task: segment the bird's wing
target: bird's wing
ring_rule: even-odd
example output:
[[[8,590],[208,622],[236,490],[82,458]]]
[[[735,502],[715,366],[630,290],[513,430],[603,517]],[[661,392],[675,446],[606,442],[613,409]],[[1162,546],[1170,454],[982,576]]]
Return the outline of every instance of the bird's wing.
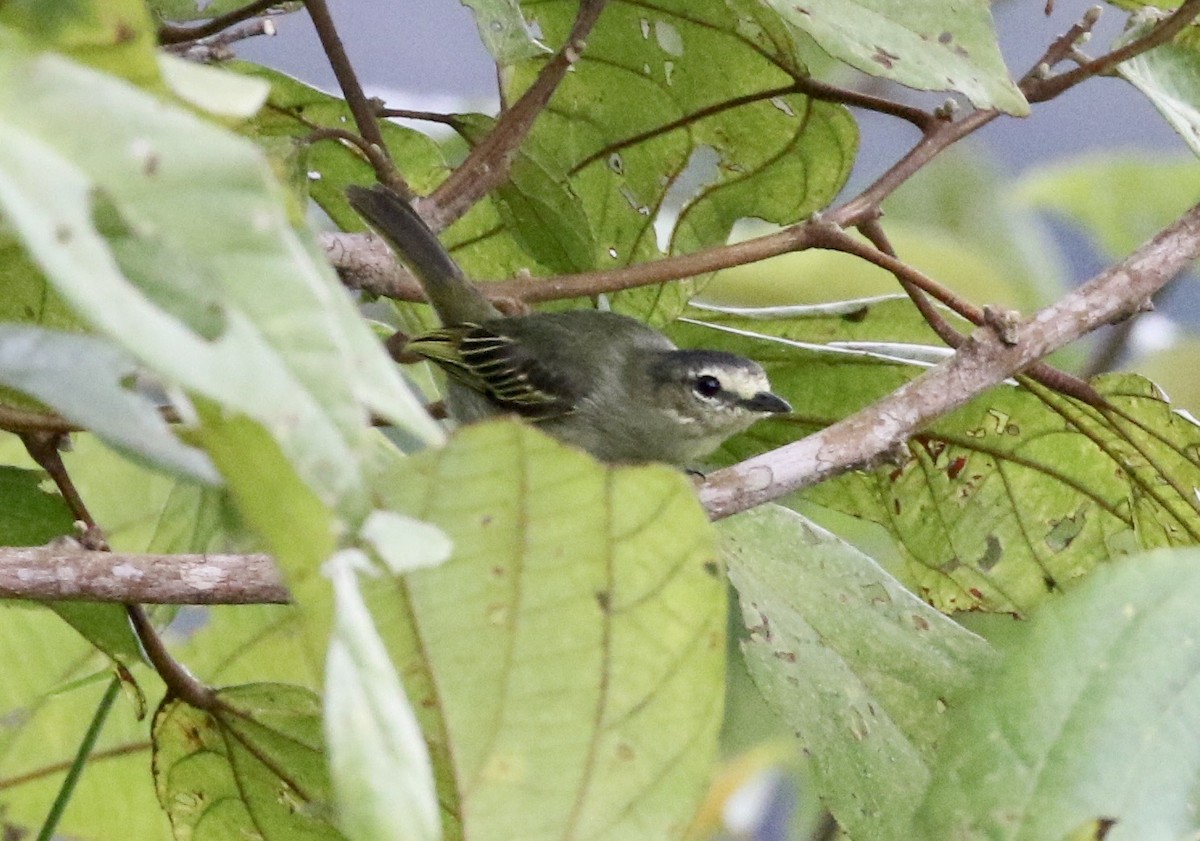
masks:
[[[406,348],[436,363],[458,382],[489,397],[502,408],[533,420],[545,420],[566,415],[575,410],[578,392],[566,379],[553,373],[518,339],[477,324],[465,324],[429,331],[410,340]]]

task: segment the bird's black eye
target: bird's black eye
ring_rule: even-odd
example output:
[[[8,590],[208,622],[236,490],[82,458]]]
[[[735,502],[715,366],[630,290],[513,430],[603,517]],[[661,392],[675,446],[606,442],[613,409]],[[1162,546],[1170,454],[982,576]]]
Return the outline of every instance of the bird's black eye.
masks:
[[[712,397],[719,393],[722,389],[720,381],[714,376],[705,374],[696,378],[693,388],[695,393],[703,397]]]

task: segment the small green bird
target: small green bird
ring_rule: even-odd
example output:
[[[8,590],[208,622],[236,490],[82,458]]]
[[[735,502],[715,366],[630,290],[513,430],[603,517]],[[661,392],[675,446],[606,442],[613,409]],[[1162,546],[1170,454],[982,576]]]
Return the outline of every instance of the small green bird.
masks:
[[[438,364],[448,375],[446,402],[450,416],[463,424],[499,414],[513,414],[535,422],[542,430],[607,462],[664,462],[681,466],[694,464],[730,437],[768,415],[791,412],[790,404],[772,392],[764,369],[752,360],[723,351],[679,349],[658,331],[634,319],[611,312],[584,310],[505,317],[469,280],[409,204],[387,187],[347,187],[350,204],[382,235],[418,279],[444,327],[412,338],[405,348]]]

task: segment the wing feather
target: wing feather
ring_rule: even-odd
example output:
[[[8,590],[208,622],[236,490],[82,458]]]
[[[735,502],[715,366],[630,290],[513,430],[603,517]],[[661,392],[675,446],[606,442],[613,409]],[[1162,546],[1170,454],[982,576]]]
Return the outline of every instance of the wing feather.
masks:
[[[412,338],[406,348],[440,366],[454,380],[492,399],[502,411],[514,412],[533,420],[543,420],[562,416],[573,412],[579,395],[566,378],[553,373],[517,339],[478,324],[464,324],[434,330]]]

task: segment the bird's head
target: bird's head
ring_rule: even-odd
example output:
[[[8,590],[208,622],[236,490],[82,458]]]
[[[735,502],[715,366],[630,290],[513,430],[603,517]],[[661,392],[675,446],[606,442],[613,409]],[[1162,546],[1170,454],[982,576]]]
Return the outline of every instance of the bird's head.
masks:
[[[757,362],[731,353],[701,350],[674,350],[661,353],[650,367],[650,379],[658,404],[678,425],[680,436],[723,439],[746,429],[757,420],[769,415],[791,412],[791,406],[782,398],[773,393],[766,373]]]

